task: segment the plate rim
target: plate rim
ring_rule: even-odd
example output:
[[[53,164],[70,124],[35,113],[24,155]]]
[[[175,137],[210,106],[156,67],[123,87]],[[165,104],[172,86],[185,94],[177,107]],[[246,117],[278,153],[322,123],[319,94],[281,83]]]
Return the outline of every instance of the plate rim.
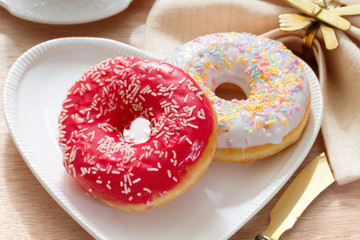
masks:
[[[18,57],[11,67],[5,80],[4,85],[2,100],[5,121],[13,141],[25,162],[40,183],[57,203],[79,224],[89,233],[95,238],[108,239],[110,238],[97,224],[87,217],[73,204],[71,199],[66,196],[61,189],[48,174],[27,145],[24,134],[17,117],[17,96],[23,77],[34,62],[39,61],[47,52],[76,46],[102,46],[107,49],[123,47],[124,51],[130,51],[134,54],[138,54],[147,57],[156,59],[157,58],[147,53],[142,50],[120,42],[106,38],[88,37],[66,37],[46,41],[36,45],[31,48]],[[316,83],[316,91],[320,94],[319,99],[320,108],[321,112],[318,116],[318,123],[315,127],[315,131],[312,133],[313,139],[312,144],[308,144],[302,152],[304,156],[297,161],[291,169],[284,169],[284,166],[279,169],[279,172],[284,172],[283,177],[269,183],[269,185],[258,194],[255,199],[257,204],[247,211],[247,213],[229,226],[228,230],[220,233],[220,239],[227,239],[237,231],[268,203],[283,186],[293,174],[303,161],[310,150],[320,130],[323,113],[323,101],[319,82]],[[302,60],[305,70],[317,78],[312,69]],[[244,223],[238,224],[239,220]],[[265,197],[262,195],[266,193]]]
[[[59,16],[56,18],[50,18],[45,14],[38,12],[32,11],[26,8],[18,7],[10,1],[6,0],[0,0],[0,6],[4,7],[10,13],[14,16],[19,18],[25,20],[38,23],[58,25],[66,25],[88,23],[93,22],[113,16],[128,8],[133,0],[112,0],[116,3],[118,3],[116,8],[111,8],[110,11],[101,11],[102,14],[99,14],[87,17],[70,18],[70,20],[68,15]]]
[[[95,238],[107,239],[109,238],[94,221],[88,218],[83,216],[81,212],[63,192],[60,188],[42,167],[40,162],[36,158],[34,154],[28,146],[25,139],[24,133],[17,117],[17,93],[21,84],[24,75],[34,61],[38,61],[46,52],[71,46],[87,46],[96,46],[104,44],[108,45],[107,49],[121,47],[126,50],[141,55],[149,55],[141,50],[126,44],[111,39],[92,37],[66,37],[46,41],[36,45],[26,51],[14,62],[9,71],[4,83],[2,101],[4,118],[12,139],[23,159],[33,174],[44,188],[59,205],[80,225]]]

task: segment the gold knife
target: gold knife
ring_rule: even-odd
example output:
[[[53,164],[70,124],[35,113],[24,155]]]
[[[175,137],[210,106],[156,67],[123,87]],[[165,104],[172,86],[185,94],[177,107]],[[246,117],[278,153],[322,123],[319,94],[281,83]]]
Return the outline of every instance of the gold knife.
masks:
[[[299,174],[288,187],[275,205],[270,215],[271,219],[268,228],[263,233],[256,236],[255,240],[278,240],[283,233],[293,227],[296,221],[311,202],[325,189],[335,181],[335,179],[325,153],[322,153],[310,162]]]

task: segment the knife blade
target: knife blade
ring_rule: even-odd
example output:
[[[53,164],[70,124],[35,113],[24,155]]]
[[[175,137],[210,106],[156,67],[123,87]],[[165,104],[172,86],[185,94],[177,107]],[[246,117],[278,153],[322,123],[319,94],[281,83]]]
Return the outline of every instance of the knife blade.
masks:
[[[256,236],[255,240],[278,240],[283,233],[292,227],[306,208],[320,193],[334,182],[335,182],[335,178],[333,174],[325,153],[322,153],[314,159],[304,168],[287,188],[273,208],[270,215],[270,223],[267,229],[263,233]]]
[[[283,0],[286,2],[290,5],[308,15],[318,19],[325,23],[342,30],[344,31],[348,30],[351,26],[351,23],[347,20],[338,15],[337,13],[330,10],[325,9],[319,6],[318,5],[307,0]]]

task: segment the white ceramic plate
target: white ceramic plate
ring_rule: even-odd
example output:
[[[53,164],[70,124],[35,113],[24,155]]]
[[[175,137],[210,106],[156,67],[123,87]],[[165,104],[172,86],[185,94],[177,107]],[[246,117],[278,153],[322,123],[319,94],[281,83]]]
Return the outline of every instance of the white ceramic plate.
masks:
[[[112,16],[122,11],[128,7],[132,0],[0,0],[0,6],[4,7],[12,14],[17,17],[27,20],[35,22],[51,24],[75,24],[95,21]]]
[[[148,53],[115,41],[96,38],[63,38],[42,43],[27,51],[14,63],[5,82],[3,100],[5,117],[13,139],[25,161],[43,186],[58,203],[80,224],[93,236],[101,239],[226,239],[236,232],[272,198],[291,176],[306,156],[315,140],[321,125],[323,106],[321,91],[315,75],[306,64],[305,70],[310,82],[312,99],[310,119],[302,137],[295,145],[268,159],[256,161],[246,165],[227,163],[212,163],[207,172],[190,190],[168,204],[144,213],[130,213],[112,209],[87,196],[70,180],[62,166],[61,152],[57,145],[57,120],[66,91],[82,73],[86,69],[109,57],[129,55],[152,58]]]

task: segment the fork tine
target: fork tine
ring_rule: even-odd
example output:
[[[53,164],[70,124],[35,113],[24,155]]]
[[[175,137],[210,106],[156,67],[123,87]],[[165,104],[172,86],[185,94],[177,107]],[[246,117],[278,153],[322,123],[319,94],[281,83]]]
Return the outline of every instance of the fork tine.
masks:
[[[314,21],[316,20],[311,17],[310,17],[295,13],[291,14],[283,14],[279,15],[279,17],[280,29],[283,31],[294,31],[302,29],[307,27]]]

